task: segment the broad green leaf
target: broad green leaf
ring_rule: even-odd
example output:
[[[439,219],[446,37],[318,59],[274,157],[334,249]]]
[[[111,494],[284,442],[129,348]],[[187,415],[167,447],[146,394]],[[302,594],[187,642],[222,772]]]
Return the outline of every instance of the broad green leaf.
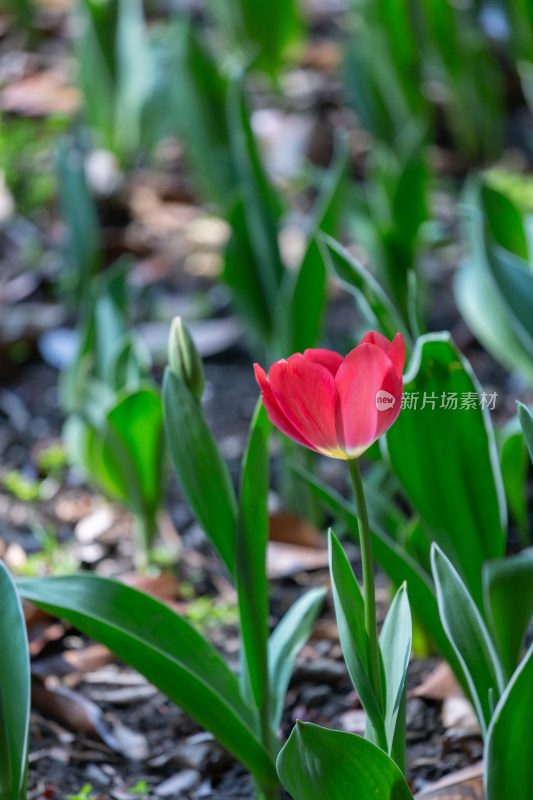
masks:
[[[480,200],[485,213],[488,226],[492,236],[497,244],[509,251],[527,260],[528,256],[528,249],[527,238],[521,214],[508,196],[487,185],[481,185],[480,190]]]
[[[172,65],[173,78],[168,112],[173,114],[176,127],[185,142],[185,155],[192,169],[193,176],[204,196],[222,208],[226,208],[237,181],[230,153],[229,136],[225,119],[226,98],[228,83],[212,57],[207,45],[190,23],[175,26],[176,40],[173,49],[175,61]]]
[[[530,461],[526,442],[519,423],[518,415],[509,420],[504,427],[497,432],[497,438],[500,449],[500,458],[502,477],[508,506],[517,525],[520,533],[521,543],[526,547],[530,543],[529,516],[527,493],[527,480],[530,469]]]
[[[279,303],[279,325],[284,334],[283,338],[285,342],[283,348],[286,353],[303,352],[306,348],[315,346],[320,334],[323,314],[326,302],[326,271],[323,259],[317,242],[313,239],[308,246],[289,296]],[[288,273],[287,278],[292,281],[293,276]]]
[[[257,276],[272,319],[279,289],[284,273],[277,243],[278,221],[280,212],[277,199],[268,182],[257,148],[250,122],[249,113],[245,99],[242,77],[230,82],[227,93],[227,124],[229,132],[232,158],[239,183],[250,246],[254,256],[253,264],[247,264],[245,268],[257,270]]]
[[[533,272],[528,264],[517,256],[498,246],[488,242],[487,250],[490,269],[499,291],[507,308],[511,325],[518,337],[529,348],[533,339],[533,321],[531,313],[531,309],[533,302]]]
[[[77,80],[83,96],[85,115],[90,126],[96,130],[102,146],[112,151],[115,149],[115,113],[117,68],[115,54],[115,43],[118,13],[118,6],[116,2],[97,3],[92,0],[84,0],[78,6],[79,17],[79,35],[75,37],[75,51],[79,67],[77,71]]]
[[[363,707],[375,732],[378,741],[383,740],[385,734],[382,709],[373,689],[370,677],[370,668],[368,639],[365,626],[364,607],[364,599],[350,564],[340,544],[332,532],[329,531],[329,553],[331,584],[340,641],[349,675]]]
[[[228,471],[206,422],[202,408],[186,386],[174,373],[167,368],[164,375],[162,391],[165,429],[171,457],[182,491],[196,518],[224,562],[232,576],[235,563],[235,541],[238,509],[234,491]]]
[[[522,403],[518,402],[517,404],[519,421],[522,428],[532,462],[533,460],[533,416],[530,410]]]
[[[505,681],[503,670],[490,635],[475,603],[458,573],[438,546],[434,544],[432,548],[432,567],[442,624],[462,666],[471,694],[482,732],[485,736],[492,713],[491,697],[498,699],[504,687]]]
[[[268,628],[268,586],[266,574],[266,550],[269,531],[268,501],[269,483],[269,464],[268,439],[270,424],[263,403],[259,401],[251,424],[249,440],[243,460],[236,538],[235,571],[240,617],[242,640],[246,661],[249,681],[256,707],[261,710],[265,709],[268,696],[268,669],[267,650]]]
[[[115,49],[117,72],[115,118],[115,141],[119,156],[134,158],[144,145],[142,125],[143,109],[154,87],[154,67],[149,45],[142,0],[115,0],[118,4],[118,16],[116,32]]]
[[[366,129],[370,131],[376,138],[393,144],[399,131],[410,122],[411,116],[406,94],[402,90],[392,58],[383,41],[382,32],[376,27],[371,31],[365,26],[358,38],[349,40],[345,53],[345,70],[344,81],[348,100]],[[375,52],[380,52],[380,59],[375,58]]]
[[[127,315],[128,305],[127,276],[131,263],[128,257],[122,257],[110,268],[99,274],[95,287],[95,296],[94,303],[90,310],[93,319],[91,348],[95,354],[95,363],[94,370],[97,377],[105,382],[114,365],[116,349],[127,332],[128,326]]]
[[[105,382],[116,392],[129,388],[137,387],[142,381],[148,378],[150,367],[150,355],[144,343],[132,332],[128,332],[118,341],[112,351],[111,356],[107,365],[108,372],[104,377]]]
[[[278,757],[277,764],[278,773],[283,784],[295,800],[376,800],[412,800],[412,795],[401,771],[383,750],[360,736],[348,733],[326,729],[310,723],[298,722]]]
[[[140,672],[201,725],[208,730],[253,773],[266,783],[273,781],[273,765],[265,750],[255,737],[253,715],[241,698],[237,679],[212,646],[188,623],[167,606],[154,598],[119,582],[91,574],[80,574],[72,576],[38,579],[21,579],[17,585],[22,596],[53,614],[66,619],[86,634],[110,648],[115,654]]]
[[[161,400],[157,391],[148,386],[133,390],[125,390],[107,416],[107,427],[103,440],[103,461],[108,475],[122,491],[129,507],[134,509],[138,508],[149,515],[155,515],[162,493],[163,435],[163,418]]]
[[[533,716],[531,712],[533,705],[533,644],[524,659],[511,678],[494,712],[486,738],[484,785],[486,800],[501,800],[506,797],[515,800],[530,800],[533,790],[533,760],[531,756],[531,743],[533,736]]]
[[[442,627],[431,576],[427,574],[406,550],[389,536],[371,519],[372,548],[375,559],[395,584],[399,586],[405,581],[408,587],[412,605],[426,629],[430,634],[443,657],[447,660],[462,687],[468,691],[462,669],[453,649]],[[295,467],[295,471],[312,489],[317,495],[347,527],[353,534],[358,528],[357,517],[354,506],[329,486],[304,469]]]
[[[425,127],[415,126],[406,131],[405,141],[398,154],[399,162],[399,173],[397,178],[394,182],[392,204],[394,227],[398,234],[408,245],[409,249],[413,248],[421,225],[428,218],[427,200],[426,196],[428,177],[428,172],[424,158],[424,140],[426,132]]]
[[[90,194],[86,179],[82,151],[62,140],[58,154],[59,183],[62,218],[65,222],[67,235],[67,260],[73,276],[70,281],[75,297],[75,302],[81,305],[85,299],[85,294],[89,289],[90,281],[99,267],[101,262],[99,226],[95,204]]]
[[[383,288],[376,279],[354,256],[331,237],[322,235],[320,239],[321,247],[325,261],[331,273],[349,293],[354,296],[362,312],[371,324],[377,325],[390,339],[400,330],[408,343],[410,337],[409,333],[401,317]]]
[[[298,654],[311,635],[316,619],[320,611],[326,592],[326,588],[316,588],[308,591],[291,606],[269,637],[268,648],[270,684],[271,722],[272,731],[276,732],[281,720],[286,693],[292,673],[294,663]]]
[[[226,247],[223,278],[232,291],[235,305],[257,337],[266,341],[272,334],[273,321],[271,317],[272,309],[265,295],[255,261],[255,256],[251,241],[244,209],[245,203],[244,199],[238,199],[231,211],[229,217],[229,222],[232,232]]]
[[[530,353],[515,333],[508,319],[508,313],[503,300],[495,289],[490,275],[480,272],[470,260],[460,267],[455,276],[454,291],[456,301],[462,316],[475,335],[492,356],[510,370],[518,370],[529,382],[533,384],[533,351]]]
[[[430,530],[430,538],[437,542],[459,570],[478,606],[482,610],[481,565],[485,559],[500,557],[504,553],[506,508],[501,475],[489,412],[481,407],[481,390],[468,362],[457,351],[448,333],[423,335],[417,342],[409,370],[404,379],[404,390],[411,399],[413,407],[406,406],[386,436],[386,444],[392,467],[411,503]],[[464,397],[472,399],[474,407],[462,408]]]
[[[4,562],[0,560],[0,641],[2,648],[2,657],[0,661],[0,799],[5,800],[26,800],[26,784],[30,707],[30,669],[28,645],[25,621],[20,599],[11,577]]]
[[[533,341],[529,340],[523,328],[513,318],[513,313],[506,302],[499,289],[491,269],[492,259],[489,255],[489,249],[493,247],[486,238],[482,213],[471,198],[470,203],[462,209],[465,222],[465,230],[470,249],[469,257],[457,273],[455,281],[455,296],[462,315],[481,342],[494,357],[508,368],[519,371],[533,384]]]
[[[227,40],[227,45],[233,57],[241,50],[241,61],[246,65],[251,61],[253,67],[265,71],[275,77],[286,53],[288,47],[298,39],[302,29],[299,6],[296,0],[270,0],[268,4],[257,3],[252,0],[220,0],[216,3],[208,5],[207,10],[224,33]]]
[[[398,717],[405,689],[407,671],[411,650],[412,632],[411,615],[405,582],[398,590],[390,607],[382,627],[379,640],[384,678],[385,696],[385,712],[384,716],[389,756],[393,757],[393,748]]]
[[[488,618],[492,623],[496,640],[499,645],[502,661],[508,676],[512,674],[518,664],[525,635],[533,616],[533,550],[529,549],[514,556],[486,562],[483,566],[483,578],[485,602]]]

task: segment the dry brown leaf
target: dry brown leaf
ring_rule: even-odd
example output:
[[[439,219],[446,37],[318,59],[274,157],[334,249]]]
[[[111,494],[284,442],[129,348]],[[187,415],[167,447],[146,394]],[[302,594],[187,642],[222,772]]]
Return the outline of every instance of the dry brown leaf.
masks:
[[[120,723],[116,722],[112,728],[110,722],[105,718],[100,708],[90,700],[75,692],[60,686],[53,687],[46,684],[35,676],[32,680],[32,703],[44,714],[50,716],[60,723],[80,734],[84,734],[90,738],[104,743],[111,749],[130,759],[142,759],[148,756],[148,743],[141,735],[124,728]],[[135,747],[131,746],[134,741]]]
[[[29,651],[32,656],[37,656],[49,642],[56,641],[62,638],[69,627],[68,623],[52,621],[54,618],[44,611],[35,607],[31,603],[24,602],[24,612],[28,634],[29,646]]]
[[[291,576],[300,572],[325,568],[328,566],[328,554],[326,549],[319,549],[315,547],[305,547],[282,542],[270,541],[267,548],[267,574],[270,579],[277,579]]]
[[[442,701],[446,698],[460,693],[460,687],[450,667],[446,662],[442,662],[437,666],[421,684],[410,692],[410,697],[417,697],[430,700]]]
[[[454,773],[445,777],[433,785],[427,787],[423,790],[415,795],[415,800],[484,800],[483,781],[483,762],[478,762]]]
[[[53,675],[59,677],[69,674],[91,672],[108,664],[116,658],[104,645],[96,644],[79,649],[68,650],[38,659],[32,665],[32,673],[43,678]]]
[[[302,67],[313,69],[323,72],[334,74],[338,69],[343,59],[342,47],[338,43],[328,39],[317,42],[311,42],[307,47],[302,59]]]
[[[77,111],[80,104],[80,94],[76,88],[66,85],[64,78],[56,72],[50,71],[43,71],[23,78],[5,87],[0,93],[0,107],[3,111],[21,114],[25,116],[46,116],[54,114],[71,114]]]
[[[316,548],[323,548],[324,544],[323,540],[317,528],[308,522],[293,514],[282,511],[270,513],[269,524],[269,537],[271,541],[283,542],[291,544]]]
[[[477,736],[481,736],[480,726],[477,717],[470,701],[461,692],[444,698],[441,714],[443,724],[449,737],[460,738]]]

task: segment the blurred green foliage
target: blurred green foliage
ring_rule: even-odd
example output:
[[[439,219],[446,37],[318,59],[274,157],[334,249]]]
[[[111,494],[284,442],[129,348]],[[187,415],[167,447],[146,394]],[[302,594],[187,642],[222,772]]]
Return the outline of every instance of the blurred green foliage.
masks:
[[[70,123],[65,117],[53,116],[44,119],[20,118],[3,119],[0,128],[0,170],[4,172],[7,187],[13,196],[17,210],[21,215],[27,215],[40,209],[49,208],[53,205],[57,190],[57,179],[54,167],[56,142],[59,135],[64,132]]]

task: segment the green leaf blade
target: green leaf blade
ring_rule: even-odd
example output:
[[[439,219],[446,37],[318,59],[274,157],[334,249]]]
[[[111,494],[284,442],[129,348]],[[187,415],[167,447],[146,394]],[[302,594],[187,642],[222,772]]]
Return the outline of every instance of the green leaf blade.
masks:
[[[481,390],[469,364],[456,349],[448,333],[424,335],[418,339],[409,370],[404,379],[405,396],[418,397],[416,407],[404,407],[394,426],[386,433],[386,447],[392,466],[410,501],[430,530],[430,537],[438,543],[460,572],[477,604],[482,610],[481,565],[486,559],[502,557],[505,546],[506,505],[499,463],[490,416],[480,403]],[[475,407],[461,408],[464,396],[474,397]],[[446,407],[442,400],[454,396],[458,407]]]
[[[299,652],[310,636],[324,599],[327,589],[318,588],[309,590],[291,606],[272,633],[268,643],[271,715],[271,726],[273,731],[277,731],[281,720],[285,696],[290,680],[295,659]]]
[[[405,690],[412,640],[412,631],[411,616],[406,586],[404,583],[397,591],[386,617],[380,635],[379,642],[382,658],[385,692],[385,713],[384,717],[388,748],[388,752],[392,758],[397,722]]]
[[[232,576],[235,563],[235,540],[237,520],[237,501],[228,471],[205,420],[201,407],[183,382],[167,368],[164,375],[162,391],[165,429],[171,457],[182,490],[195,516],[224,562]]]
[[[367,740],[353,734],[326,729],[312,724],[298,722],[278,757],[277,766],[280,779],[295,800],[363,800],[412,800],[412,795],[400,770],[385,752]]]
[[[486,800],[500,800],[508,797],[514,800],[529,800],[533,791],[533,760],[531,756],[531,742],[533,738],[533,716],[531,712],[533,705],[533,645],[513,675],[495,710],[487,735],[486,745],[484,782]]]
[[[368,639],[364,619],[364,600],[352,569],[343,549],[334,534],[329,531],[329,554],[331,583],[340,641],[349,675],[362,704],[377,735],[384,734],[382,710],[373,690],[370,675],[370,663]]]
[[[529,625],[533,616],[533,550],[527,550],[517,555],[486,562],[483,566],[483,577],[485,601],[488,618],[493,622],[493,627],[507,674],[511,675],[516,668],[519,660],[521,647]]]
[[[4,800],[25,800],[30,710],[30,667],[28,645],[24,615],[18,593],[4,562],[0,561],[0,638],[3,654],[0,660],[0,797]]]
[[[267,650],[268,584],[266,574],[266,553],[269,531],[269,520],[267,503],[269,488],[269,470],[268,437],[270,425],[263,403],[259,400],[251,426],[249,441],[243,460],[239,509],[237,528],[235,565],[242,638],[250,684],[257,709],[262,709],[267,701],[269,684]]]
[[[477,607],[463,582],[449,560],[434,543],[431,556],[433,573],[436,586],[438,604],[443,626],[462,666],[466,677],[482,731],[485,734],[492,715],[491,694],[498,698],[503,690],[505,681],[503,671],[490,636]]]
[[[59,577],[60,578],[22,579],[17,583],[22,596],[53,614],[67,619],[85,633],[108,647],[121,658],[140,672],[201,725],[212,732],[219,742],[237,757],[249,769],[268,783],[274,779],[272,762],[253,732],[254,722],[250,710],[242,701],[237,679],[212,646],[205,641],[196,630],[172,610],[154,598],[121,583],[90,574]]]

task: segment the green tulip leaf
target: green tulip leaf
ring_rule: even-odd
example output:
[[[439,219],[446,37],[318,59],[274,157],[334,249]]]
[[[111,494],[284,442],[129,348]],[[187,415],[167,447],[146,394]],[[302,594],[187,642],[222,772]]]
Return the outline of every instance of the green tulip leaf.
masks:
[[[263,403],[259,401],[251,424],[249,441],[243,460],[239,510],[236,539],[235,573],[238,596],[243,648],[246,659],[249,681],[256,707],[262,710],[267,700],[268,690],[267,628],[268,606],[268,586],[266,574],[266,553],[269,531],[269,519],[267,502],[269,489],[269,466],[268,439],[270,424]]]
[[[407,670],[410,658],[412,639],[412,632],[411,615],[405,582],[398,590],[390,607],[382,627],[379,640],[384,678],[385,696],[385,712],[384,716],[388,750],[389,755],[394,758],[393,753],[397,722],[404,726],[405,722],[398,718],[405,692]],[[402,753],[400,768],[405,769],[405,757]]]
[[[26,784],[28,749],[30,708],[30,664],[25,620],[19,596],[11,577],[3,561],[0,561],[0,641],[2,645],[2,657],[0,661],[0,799],[5,800],[26,800]]]
[[[456,566],[478,605],[482,609],[481,565],[486,559],[502,557],[505,547],[506,506],[498,458],[490,417],[487,409],[481,407],[481,391],[469,364],[457,351],[448,333],[424,335],[418,339],[408,373],[404,380],[405,397],[411,399],[386,435],[386,446],[393,469],[404,489],[409,500],[429,529],[429,537],[436,542]],[[470,407],[462,407],[468,397],[472,401]]]
[[[369,649],[364,616],[364,600],[352,569],[342,547],[334,534],[329,531],[329,554],[331,583],[340,641],[349,676],[378,739],[383,740],[385,735],[382,709],[372,687],[370,671]]]
[[[483,183],[480,187],[480,201],[484,210],[488,227],[495,242],[506,250],[526,260],[528,259],[528,249],[527,236],[521,213],[507,195]]]
[[[311,635],[316,620],[321,609],[326,592],[325,588],[310,589],[292,605],[280,621],[270,636],[268,646],[270,686],[271,726],[273,731],[277,732],[281,720],[286,692],[290,681],[295,660],[298,654]]]
[[[483,579],[487,616],[492,622],[495,635],[498,642],[503,664],[509,676],[513,673],[518,663],[524,638],[533,616],[533,550],[529,549],[517,555],[486,562],[483,566]]]
[[[241,58],[247,63],[252,61],[252,68],[262,70],[272,76],[276,77],[289,48],[299,37],[302,31],[301,15],[299,5],[295,0],[272,0],[266,5],[259,5],[252,0],[239,0],[237,5],[231,0],[221,0],[205,8],[207,12],[212,15],[218,31],[223,31],[227,40],[226,44],[234,59],[242,50]]]
[[[433,639],[443,657],[447,660],[460,684],[468,693],[468,688],[459,662],[442,627],[431,576],[424,571],[413,557],[397,542],[387,535],[377,523],[371,519],[372,546],[375,559],[395,584],[400,585],[405,581],[409,589],[410,600],[422,623]],[[293,465],[293,469],[301,478],[351,532],[357,531],[358,525],[355,507],[338,493],[311,473],[297,465]]]
[[[162,488],[163,444],[163,418],[161,400],[157,391],[150,387],[142,387],[136,390],[127,390],[125,394],[119,396],[118,400],[108,414],[106,427],[102,445],[102,459],[107,479],[116,486],[117,492],[122,495],[127,506],[150,517],[154,517],[161,498]]]
[[[212,646],[188,623],[167,606],[149,595],[116,581],[91,574],[79,574],[73,576],[19,579],[18,586],[21,595],[50,613],[66,619],[86,634],[108,647],[120,658],[140,672],[203,727],[212,732],[214,737],[267,785],[275,779],[274,768],[270,758],[254,733],[255,723],[252,713],[241,698],[238,680]]]
[[[295,800],[383,800],[412,800],[412,795],[401,771],[385,752],[367,740],[353,734],[326,729],[313,724],[298,722],[278,757],[277,764],[278,773],[283,784]]]
[[[376,279],[354,256],[331,237],[322,234],[320,238],[321,248],[326,265],[331,273],[346,291],[353,295],[360,309],[371,325],[377,325],[391,340],[399,330],[406,340],[410,340],[409,332],[391,300],[381,285]]]
[[[533,333],[528,303],[533,291],[533,277],[526,263],[517,256],[503,249],[501,241],[511,247],[511,242],[503,236],[498,222],[500,243],[496,243],[489,229],[491,223],[487,220],[475,184],[467,194],[467,202],[462,210],[465,223],[465,231],[470,247],[470,255],[456,275],[455,294],[458,305],[467,322],[482,343],[499,361],[510,369],[518,370],[533,383]]]
[[[527,480],[530,467],[530,460],[526,441],[520,426],[518,414],[499,430],[497,438],[500,450],[500,460],[502,477],[507,501],[511,513],[518,527],[522,544],[526,548],[530,542],[529,519],[527,491]]]
[[[171,96],[167,108],[167,114],[172,114],[173,121],[185,145],[185,157],[205,200],[217,203],[220,208],[226,208],[237,182],[230,152],[229,136],[225,120],[225,112],[228,83],[211,54],[210,49],[188,20],[185,24],[177,23],[175,27],[176,39],[173,51]]]
[[[490,635],[478,609],[460,576],[444,554],[435,543],[432,547],[431,560],[442,624],[462,666],[483,734],[485,734],[492,714],[492,697],[499,698],[505,684],[503,670]]]
[[[523,403],[517,402],[518,412],[518,416],[531,459],[533,462],[533,416],[530,410]]]
[[[196,518],[224,562],[231,575],[234,571],[235,557],[235,540],[238,509],[235,494],[228,471],[206,422],[202,408],[183,381],[167,368],[164,375],[162,391],[165,429],[171,457],[183,493]]]
[[[533,715],[530,711],[533,707],[533,644],[527,654],[513,675],[496,708],[487,735],[485,757],[485,772],[484,779],[486,800],[501,800],[508,797],[514,800],[530,800],[533,792],[533,760],[531,756],[531,742],[533,738]]]
[[[269,184],[259,155],[250,122],[248,109],[245,100],[242,78],[231,81],[228,88],[226,111],[232,157],[241,190],[243,224],[241,232],[234,228],[228,251],[232,257],[230,264],[226,263],[225,277],[238,302],[241,295],[240,281],[243,276],[247,287],[251,281],[242,274],[247,271],[254,270],[254,280],[262,298],[262,305],[268,310],[269,320],[273,320],[279,290],[284,273],[277,242],[278,224],[280,212],[278,201]],[[239,255],[243,254],[243,244],[245,252],[251,252],[252,260],[239,264]]]

